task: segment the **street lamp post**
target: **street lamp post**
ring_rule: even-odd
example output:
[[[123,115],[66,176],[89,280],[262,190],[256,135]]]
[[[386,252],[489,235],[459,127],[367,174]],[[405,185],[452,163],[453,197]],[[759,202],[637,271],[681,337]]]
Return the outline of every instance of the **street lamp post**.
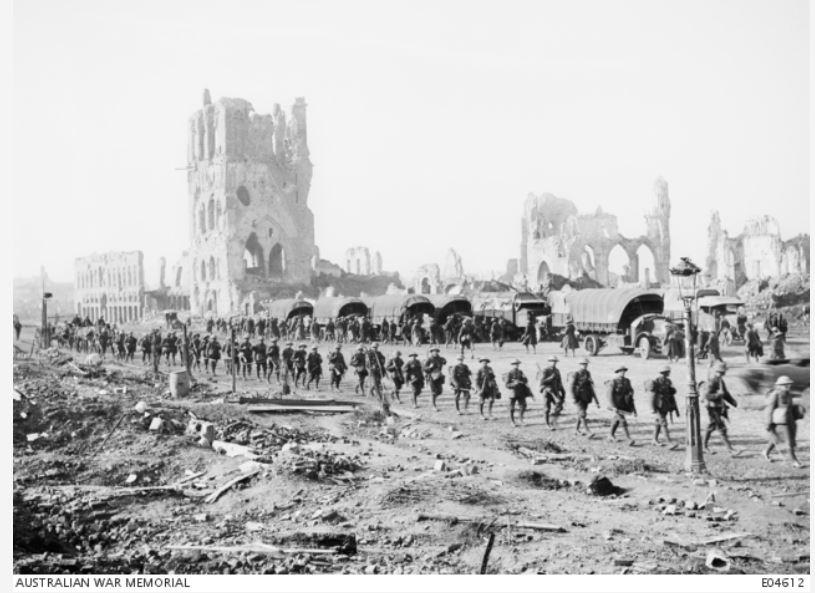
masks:
[[[686,399],[686,437],[687,441],[685,463],[685,470],[692,474],[702,474],[707,472],[704,460],[701,433],[699,395],[697,388],[695,373],[695,356],[692,335],[692,304],[696,297],[696,279],[701,270],[688,258],[681,258],[680,263],[675,267],[670,269],[671,275],[676,279],[680,297],[684,306],[684,320],[686,353],[688,368],[688,391]]]

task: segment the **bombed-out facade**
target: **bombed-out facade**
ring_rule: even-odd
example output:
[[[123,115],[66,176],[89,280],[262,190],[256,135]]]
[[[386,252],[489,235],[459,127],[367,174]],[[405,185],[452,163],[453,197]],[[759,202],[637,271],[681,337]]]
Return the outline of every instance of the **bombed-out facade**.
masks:
[[[144,274],[143,254],[140,250],[126,252],[108,252],[75,259],[75,271],[74,284],[76,312],[80,317],[95,320],[101,317],[111,323],[121,323],[139,321],[143,318]]]
[[[654,183],[652,208],[645,214],[646,233],[636,238],[623,237],[618,230],[617,217],[598,208],[593,214],[580,214],[573,202],[549,194],[535,195],[530,193],[525,202],[522,224],[520,257],[518,263],[519,280],[530,285],[545,284],[552,273],[571,279],[586,276],[603,285],[640,284],[644,286],[667,282],[670,252],[670,202],[667,182],[659,177]]]
[[[193,313],[204,315],[223,315],[240,310],[243,297],[250,292],[263,291],[280,284],[305,284],[311,281],[313,262],[318,255],[314,242],[314,219],[308,203],[312,171],[307,141],[305,100],[298,98],[288,115],[276,104],[271,114],[259,115],[245,99],[222,98],[213,103],[205,90],[202,109],[193,114],[189,122],[188,139],[188,180],[191,244],[189,259],[191,270],[191,308]]]

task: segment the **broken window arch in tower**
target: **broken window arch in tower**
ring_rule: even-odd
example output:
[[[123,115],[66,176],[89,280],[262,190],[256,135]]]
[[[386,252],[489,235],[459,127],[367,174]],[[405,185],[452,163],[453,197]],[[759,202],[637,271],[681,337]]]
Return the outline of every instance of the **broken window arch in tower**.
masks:
[[[253,231],[247,240],[245,244],[244,254],[245,272],[252,275],[264,275],[264,260],[263,249],[255,233]]]

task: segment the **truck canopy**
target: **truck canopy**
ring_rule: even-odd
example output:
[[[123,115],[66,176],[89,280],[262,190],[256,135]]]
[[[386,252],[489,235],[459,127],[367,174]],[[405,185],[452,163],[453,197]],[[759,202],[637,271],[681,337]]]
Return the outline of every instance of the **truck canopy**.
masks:
[[[636,288],[622,288],[618,289],[587,289],[569,292],[564,299],[566,311],[556,311],[553,321],[554,327],[564,327],[569,316],[573,320],[577,329],[583,331],[596,331],[612,333],[624,333],[633,321],[642,315],[651,314],[661,315],[665,306],[661,292]]]
[[[400,321],[406,314],[417,315],[421,315],[426,314],[431,315],[435,312],[435,308],[432,302],[424,295],[382,295],[366,299],[370,310],[371,320],[375,323],[379,323],[385,318],[395,318]]]
[[[266,309],[270,317],[287,320],[298,315],[305,315],[312,316],[314,311],[314,306],[310,302],[303,299],[277,299],[266,304]]]
[[[434,315],[439,323],[444,323],[449,316],[457,313],[464,316],[469,317],[473,317],[473,306],[469,299],[463,296],[457,295],[431,295],[429,298],[430,302],[435,306],[435,311]]]
[[[360,299],[355,297],[325,297],[317,300],[314,305],[313,315],[315,319],[323,323],[335,318],[355,315],[364,316],[368,315],[369,311],[368,305]]]
[[[720,296],[703,296],[698,299],[698,306],[703,309],[712,309],[717,308],[726,309],[737,308],[744,305],[744,301],[736,297],[728,296]]]

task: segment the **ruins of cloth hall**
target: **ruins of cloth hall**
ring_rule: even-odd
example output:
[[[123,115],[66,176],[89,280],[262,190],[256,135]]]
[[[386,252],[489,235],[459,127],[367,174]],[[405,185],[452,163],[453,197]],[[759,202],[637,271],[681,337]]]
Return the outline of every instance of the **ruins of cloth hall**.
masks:
[[[308,206],[312,169],[307,141],[306,104],[302,98],[297,98],[288,115],[276,103],[271,114],[258,114],[245,99],[224,98],[212,103],[209,92],[205,90],[202,108],[189,119],[188,140],[188,183],[191,242],[188,258],[191,266],[191,310],[198,314],[222,314],[239,310],[246,294],[261,292],[276,284],[296,285],[309,283],[319,256],[314,240],[314,217]]]
[[[574,203],[547,193],[540,195],[530,194],[525,201],[521,235],[521,250],[517,274],[531,285],[547,284],[550,274],[556,274],[569,279],[587,277],[605,286],[616,286],[622,283],[647,285],[667,283],[670,252],[670,204],[667,181],[659,177],[653,185],[652,209],[645,213],[646,233],[633,239],[621,235],[618,229],[617,217],[598,208],[593,214],[580,214]]]

